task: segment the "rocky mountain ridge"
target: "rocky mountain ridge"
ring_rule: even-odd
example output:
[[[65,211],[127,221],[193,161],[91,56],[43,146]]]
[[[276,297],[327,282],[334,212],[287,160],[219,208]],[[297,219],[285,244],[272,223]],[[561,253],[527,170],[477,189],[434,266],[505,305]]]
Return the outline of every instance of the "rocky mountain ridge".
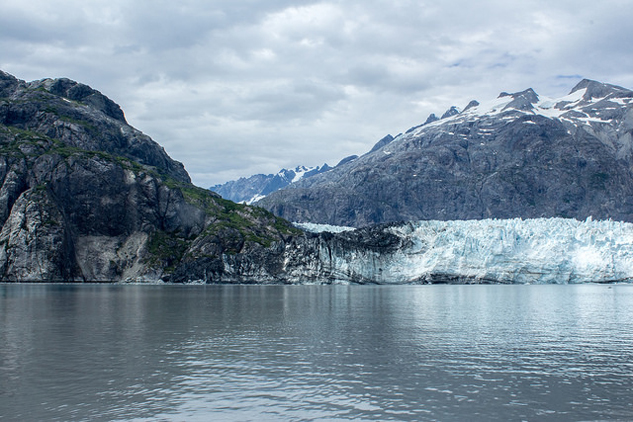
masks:
[[[453,106],[439,119],[432,114],[424,124],[411,128],[385,145],[328,172],[296,183],[266,197],[257,204],[291,221],[361,227],[374,224],[397,221],[559,217],[583,219],[589,217],[633,221],[633,91],[620,87],[584,79],[566,96],[556,99],[541,97],[531,89],[511,94],[503,93],[497,98],[483,103],[472,101],[462,111]]]

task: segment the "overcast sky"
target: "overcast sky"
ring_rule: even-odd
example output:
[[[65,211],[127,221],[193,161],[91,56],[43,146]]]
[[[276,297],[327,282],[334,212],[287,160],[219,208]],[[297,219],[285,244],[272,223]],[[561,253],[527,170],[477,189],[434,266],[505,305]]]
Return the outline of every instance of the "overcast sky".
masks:
[[[491,100],[502,91],[515,92],[531,87],[544,96],[563,96],[584,77],[633,89],[633,0],[467,0],[437,1],[375,0],[325,1],[291,0],[147,0],[0,0],[0,69],[27,81],[49,77],[67,77],[92,86],[121,105],[130,124],[158,141],[172,157],[184,163],[195,184],[205,187],[257,173],[273,173],[286,166],[334,164],[347,155],[363,153],[387,133],[394,135],[423,122],[430,113],[441,114],[452,105],[463,107],[471,100]]]

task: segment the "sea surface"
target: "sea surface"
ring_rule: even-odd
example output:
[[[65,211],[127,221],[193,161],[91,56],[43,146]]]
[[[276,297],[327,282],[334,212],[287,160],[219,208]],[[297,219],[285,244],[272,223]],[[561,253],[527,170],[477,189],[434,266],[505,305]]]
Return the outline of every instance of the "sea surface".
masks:
[[[0,420],[92,421],[107,420],[155,421],[264,420],[278,421],[315,420],[525,421],[556,421],[633,420],[633,285],[401,286],[234,286],[1,284],[0,289]]]

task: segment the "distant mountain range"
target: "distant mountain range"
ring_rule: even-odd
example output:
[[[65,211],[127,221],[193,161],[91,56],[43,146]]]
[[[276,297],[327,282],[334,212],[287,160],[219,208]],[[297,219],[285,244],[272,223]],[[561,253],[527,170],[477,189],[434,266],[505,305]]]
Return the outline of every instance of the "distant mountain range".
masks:
[[[452,106],[440,119],[432,115],[423,123],[393,138],[385,138],[366,154],[323,173],[302,179],[266,196],[255,204],[291,221],[359,227],[385,222],[427,220],[464,220],[468,219],[562,217],[582,219],[589,217],[633,221],[633,90],[590,80],[583,80],[562,98],[544,98],[531,89],[515,93],[502,93],[495,99],[480,103],[473,100],[462,110]]]
[[[264,198],[270,194],[286,187],[301,180],[326,172],[341,165],[346,164],[358,158],[358,155],[352,155],[342,159],[335,167],[330,167],[326,162],[323,166],[309,167],[300,165],[292,169],[282,169],[275,174],[257,174],[246,178],[246,177],[220,184],[214,185],[208,189],[220,195],[224,198],[236,202],[250,205]],[[389,133],[376,143],[370,152],[374,151],[381,148],[391,142],[394,138]]]
[[[213,186],[208,189],[219,194],[224,198],[240,203],[250,204],[263,198],[269,194],[283,188],[304,178],[308,178],[315,175],[331,170],[333,168],[325,164],[322,166],[311,167],[299,166],[293,169],[281,169],[277,174],[257,174],[246,178],[242,178]]]

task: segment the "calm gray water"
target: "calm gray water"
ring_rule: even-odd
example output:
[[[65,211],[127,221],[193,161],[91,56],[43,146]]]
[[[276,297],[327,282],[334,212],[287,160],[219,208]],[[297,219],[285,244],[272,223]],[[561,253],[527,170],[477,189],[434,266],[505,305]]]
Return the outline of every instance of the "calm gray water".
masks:
[[[633,420],[633,285],[528,286],[208,286],[66,285],[4,285],[0,285],[0,420],[414,420],[465,421],[512,420],[548,421],[585,420]]]

